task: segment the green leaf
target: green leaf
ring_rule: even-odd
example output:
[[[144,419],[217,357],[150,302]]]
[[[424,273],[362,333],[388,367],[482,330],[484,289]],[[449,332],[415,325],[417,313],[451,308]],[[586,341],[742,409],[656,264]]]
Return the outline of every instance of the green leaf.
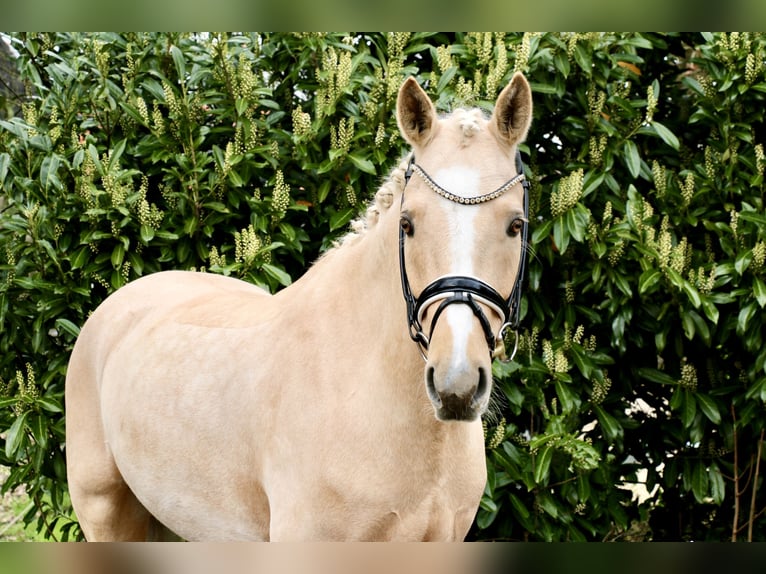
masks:
[[[144,224],[143,223],[140,227],[139,235],[142,243],[147,244],[153,240],[155,233],[154,229]]]
[[[764,308],[766,305],[766,285],[759,277],[755,277],[753,284],[753,291],[757,301],[761,308]]]
[[[696,413],[697,402],[695,399],[695,395],[687,389],[683,389],[681,395],[682,400],[681,401],[680,409],[681,421],[685,428],[689,428],[693,423]]]
[[[176,45],[172,45],[170,48],[171,55],[173,59],[177,72],[178,78],[181,82],[185,81],[186,72],[185,63],[184,57],[182,51]]]
[[[120,106],[130,117],[140,125],[147,125],[143,117],[136,108],[126,103],[121,101]],[[73,163],[73,167],[79,166],[81,162],[81,158],[78,162],[76,159]]]
[[[0,187],[5,180],[7,173],[8,169],[10,165],[10,157],[8,153],[0,153]]]
[[[376,175],[376,170],[374,164],[368,159],[361,157],[357,154],[348,154],[348,157],[357,168],[364,172],[372,175]]]
[[[29,129],[25,123],[20,118],[14,118],[10,121],[6,121],[0,120],[0,126],[11,132],[14,135],[25,145],[29,140],[28,135]]]
[[[241,176],[236,170],[233,169],[228,172],[227,180],[235,187],[242,187],[245,183]]]
[[[573,345],[571,351],[572,359],[578,369],[586,379],[590,379],[593,368],[592,361],[582,351],[581,347]]]
[[[656,121],[652,121],[651,125],[662,140],[674,149],[678,151],[680,147],[680,143],[678,139],[667,127],[660,123]]]
[[[100,159],[99,152],[97,148],[92,144],[88,144],[87,152],[94,164],[96,168],[97,173],[102,176],[104,175],[104,169]]]
[[[486,496],[483,496],[480,503],[481,508],[491,513],[497,513],[498,509],[497,505],[494,500]]]
[[[761,226],[766,226],[766,215],[755,211],[744,210],[739,213],[740,219],[751,222],[755,223]]]
[[[639,294],[643,295],[653,289],[659,283],[663,276],[662,272],[656,269],[648,269],[643,272],[639,279]]]
[[[122,264],[124,259],[125,253],[125,247],[123,243],[119,241],[115,246],[112,252],[111,257],[111,263],[114,268],[119,268]]]
[[[535,226],[531,236],[531,245],[538,245],[542,241],[548,238],[551,232],[551,228],[553,227],[553,220],[547,220],[540,224]]]
[[[682,289],[686,294],[692,304],[695,308],[699,308],[702,302],[699,292],[696,287],[692,285],[689,281],[684,279],[682,285]]]
[[[5,408],[5,407],[17,404],[19,402],[19,398],[15,397],[0,398],[0,410]]]
[[[750,264],[753,258],[752,250],[748,250],[738,254],[735,260],[734,266],[738,274],[742,276]]]
[[[530,516],[530,512],[520,499],[515,494],[511,493],[509,496],[512,505],[516,512],[522,519],[526,519]]]
[[[639,176],[641,165],[641,159],[637,145],[632,140],[626,140],[624,146],[624,159],[629,171],[633,178],[635,178]]]
[[[698,333],[707,346],[711,344],[711,336],[710,331],[706,322],[695,310],[688,310],[681,313],[681,319],[686,337],[691,341],[694,337]]]
[[[558,72],[565,78],[569,75],[570,71],[570,63],[565,53],[558,51],[555,56],[554,60],[554,64]],[[548,85],[546,84],[543,86],[548,87]]]
[[[573,412],[578,405],[579,401],[574,393],[568,385],[557,378],[554,383],[557,396],[561,405],[562,411],[565,414]]]
[[[721,416],[716,402],[706,394],[697,392],[696,397],[697,403],[704,415],[712,422],[717,425],[721,423]]]
[[[682,80],[682,84],[683,84],[690,89],[695,92],[700,96],[705,97],[705,90],[701,83],[694,77],[690,75],[686,75]]]
[[[711,334],[708,326],[705,320],[695,310],[688,310],[682,314],[682,318],[688,317],[694,325],[694,329],[706,345],[710,346],[711,342]]]
[[[537,493],[536,499],[537,505],[541,508],[553,518],[558,520],[559,514],[559,509],[553,496],[547,491],[542,490]]]
[[[688,313],[682,313],[681,318],[682,324],[686,338],[690,340],[694,339],[695,329],[695,324],[691,318]]]
[[[575,61],[587,76],[590,76],[593,72],[592,67],[592,63],[591,54],[585,48],[581,43],[577,43],[575,47],[574,53]]]
[[[331,231],[334,231],[344,226],[352,219],[356,212],[355,208],[350,207],[343,210],[334,213],[330,216],[330,220],[329,222]]]
[[[156,237],[170,241],[176,241],[180,238],[179,234],[168,231],[165,231],[160,229],[155,232]]]
[[[568,247],[570,236],[565,225],[564,215],[561,215],[555,219],[553,223],[553,237],[555,245],[561,255],[565,253]]]
[[[22,444],[25,437],[25,432],[26,424],[30,411],[24,411],[21,415],[16,418],[11,426],[8,430],[5,437],[5,456],[12,460],[16,460],[16,456]]]
[[[709,300],[703,300],[702,305],[703,310],[706,316],[714,325],[718,325],[719,313],[717,308],[713,302]]]
[[[237,98],[235,102],[235,109],[238,116],[243,116],[249,107],[249,101],[244,98]]]
[[[226,214],[231,212],[230,211],[225,204],[219,201],[210,201],[204,203],[203,206],[206,209],[220,213]]]
[[[58,254],[49,241],[45,239],[39,239],[37,242],[38,246],[42,247],[50,259],[55,265],[59,266]]]
[[[33,437],[36,443],[37,449],[43,451],[46,449],[48,441],[48,427],[47,418],[39,413],[35,413],[29,417],[28,424]]]
[[[620,291],[628,297],[632,297],[632,291],[630,283],[626,277],[626,276],[618,272],[610,273],[609,276]]]
[[[55,154],[44,157],[40,169],[40,180],[44,190],[48,190],[52,187],[57,189],[61,189],[62,185],[57,173],[60,163],[60,158]]]
[[[282,286],[289,286],[292,282],[291,277],[283,270],[271,264],[264,263],[261,268],[265,273],[279,282]]]
[[[616,419],[605,411],[600,405],[593,405],[594,411],[596,412],[597,418],[604,432],[605,437],[612,442],[622,436],[623,432],[622,427]]]
[[[751,320],[754,316],[756,311],[756,305],[754,301],[750,303],[741,309],[738,315],[737,326],[736,331],[738,335],[742,336],[746,331],[749,325]]]
[[[487,467],[487,476],[485,486],[485,497],[492,497],[496,487],[496,474],[494,465],[489,464]]]
[[[481,502],[481,510],[476,517],[476,526],[482,530],[489,528],[495,520],[498,514],[497,508],[493,511],[489,511],[488,508],[491,499],[484,497]]]
[[[668,277],[671,283],[686,293],[690,301],[695,308],[700,308],[702,301],[699,292],[690,282],[682,277],[678,272],[673,269],[668,268],[666,271]]]
[[[123,138],[113,147],[109,156],[109,170],[118,169],[119,165],[119,161],[126,147],[127,140]]]
[[[708,473],[703,461],[699,460],[694,463],[692,471],[691,483],[692,491],[697,502],[703,504],[708,495],[709,482],[708,479]]]
[[[724,478],[718,465],[714,462],[712,462],[708,472],[710,487],[710,493],[713,499],[713,502],[720,505],[724,500],[726,491]]]
[[[36,400],[36,404],[46,411],[53,413],[63,413],[64,411],[60,403],[49,397],[44,396]]]
[[[440,94],[451,81],[455,75],[458,70],[457,66],[451,66],[442,74],[437,84],[436,91],[437,94]]]
[[[321,183],[317,195],[317,199],[320,204],[326,200],[331,189],[331,180],[327,178],[324,178]]]
[[[548,473],[550,466],[554,449],[549,445],[545,445],[538,450],[535,460],[534,479],[537,484],[543,484],[547,481]]]
[[[79,336],[80,332],[80,328],[71,321],[65,318],[60,317],[56,319],[55,324],[57,329],[66,333],[70,335],[75,338]]]

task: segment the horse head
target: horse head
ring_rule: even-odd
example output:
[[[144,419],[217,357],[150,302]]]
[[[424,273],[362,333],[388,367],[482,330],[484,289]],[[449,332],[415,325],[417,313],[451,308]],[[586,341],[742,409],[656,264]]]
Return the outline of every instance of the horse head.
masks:
[[[525,189],[516,156],[518,144],[525,138],[532,119],[531,89],[522,74],[516,73],[500,94],[490,118],[477,109],[459,109],[444,117],[438,116],[432,101],[413,78],[406,80],[398,92],[397,119],[402,135],[413,148],[400,208],[400,264],[403,290],[408,309],[411,336],[417,342],[426,361],[425,382],[437,419],[473,421],[487,410],[492,386],[491,364],[497,348],[503,346],[503,332],[514,322],[517,300],[514,292],[522,266],[526,231]]]

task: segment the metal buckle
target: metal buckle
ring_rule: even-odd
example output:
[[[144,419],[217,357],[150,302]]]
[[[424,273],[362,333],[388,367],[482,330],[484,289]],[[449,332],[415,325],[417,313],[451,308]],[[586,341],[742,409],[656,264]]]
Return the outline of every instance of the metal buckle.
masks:
[[[518,350],[519,336],[518,330],[511,322],[506,322],[501,328],[498,335],[498,340],[499,344],[496,347],[494,357],[504,363],[512,362]],[[509,332],[514,334],[513,348],[510,354],[508,353],[509,347],[507,343],[506,337]],[[500,344],[502,344],[502,351],[500,350]]]

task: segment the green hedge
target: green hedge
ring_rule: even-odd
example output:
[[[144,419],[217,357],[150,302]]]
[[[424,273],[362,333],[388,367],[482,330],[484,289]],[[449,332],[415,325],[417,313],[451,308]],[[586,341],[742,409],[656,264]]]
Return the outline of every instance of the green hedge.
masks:
[[[405,148],[393,116],[396,91],[406,75],[415,74],[443,112],[462,104],[489,107],[514,70],[524,71],[534,88],[535,120],[523,152],[530,181],[532,230],[519,353],[514,363],[496,365],[497,405],[486,421],[489,480],[471,539],[529,540],[766,540],[766,500],[759,494],[766,397],[764,328],[766,239],[763,197],[766,39],[757,34],[394,34],[15,34],[12,38],[28,96],[18,117],[0,120],[0,463],[12,468],[4,489],[25,485],[36,504],[28,519],[55,538],[80,537],[66,494],[62,406],[65,366],[80,325],[105,296],[136,277],[172,267],[233,275],[274,290],[290,283],[343,232]],[[641,480],[654,495],[639,504],[623,486]]]

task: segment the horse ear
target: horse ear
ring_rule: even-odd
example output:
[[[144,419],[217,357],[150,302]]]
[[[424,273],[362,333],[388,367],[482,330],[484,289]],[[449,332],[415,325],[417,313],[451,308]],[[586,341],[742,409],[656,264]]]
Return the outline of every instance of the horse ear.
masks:
[[[509,83],[498,96],[492,118],[501,138],[510,145],[517,144],[525,139],[532,120],[532,105],[531,88],[522,73],[516,72]]]
[[[412,145],[423,145],[433,136],[433,128],[437,119],[435,107],[428,96],[413,77],[409,77],[400,87],[397,100],[397,122],[400,130],[405,139]]]

